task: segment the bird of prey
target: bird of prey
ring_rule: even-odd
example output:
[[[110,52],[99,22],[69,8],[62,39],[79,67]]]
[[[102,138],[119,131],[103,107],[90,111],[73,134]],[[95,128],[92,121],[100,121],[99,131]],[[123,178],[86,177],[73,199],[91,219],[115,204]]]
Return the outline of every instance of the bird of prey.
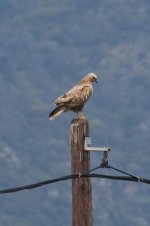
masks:
[[[77,118],[79,118],[79,119],[84,117],[82,111],[85,104],[87,102],[91,95],[93,91],[92,83],[95,82],[97,83],[97,75],[93,73],[89,73],[78,82],[80,83],[77,84],[63,95],[59,97],[55,100],[56,107],[49,115],[49,119],[52,120],[56,118],[58,116],[63,112],[69,111],[77,112]]]

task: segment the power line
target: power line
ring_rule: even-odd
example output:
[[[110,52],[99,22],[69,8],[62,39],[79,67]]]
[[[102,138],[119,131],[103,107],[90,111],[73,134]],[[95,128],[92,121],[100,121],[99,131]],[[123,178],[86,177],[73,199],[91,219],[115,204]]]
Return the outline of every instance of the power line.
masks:
[[[17,192],[25,190],[27,190],[37,188],[46,185],[58,182],[73,179],[79,179],[84,177],[99,178],[115,180],[129,181],[136,182],[141,182],[146,184],[150,184],[150,180],[148,179],[142,178],[138,176],[135,176],[121,170],[114,167],[108,165],[107,168],[110,168],[114,170],[122,173],[128,176],[116,176],[100,174],[89,173],[97,169],[101,168],[101,166],[96,167],[90,170],[89,172],[82,174],[67,175],[62,177],[57,178],[43,181],[36,183],[30,184],[23,186],[6,189],[0,190],[0,194],[3,194]]]

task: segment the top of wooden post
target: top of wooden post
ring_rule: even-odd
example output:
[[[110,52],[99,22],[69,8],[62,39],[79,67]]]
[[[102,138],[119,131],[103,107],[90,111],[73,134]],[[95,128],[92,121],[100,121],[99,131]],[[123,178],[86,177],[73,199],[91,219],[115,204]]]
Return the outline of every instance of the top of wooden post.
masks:
[[[85,137],[89,136],[89,124],[87,118],[83,117],[81,118],[76,118],[71,121],[71,132],[72,142],[75,143],[82,143],[83,147],[84,145],[84,143]]]
[[[71,121],[71,124],[76,123],[85,122],[86,121],[87,123],[88,119],[84,116],[80,117],[82,118],[76,118]]]

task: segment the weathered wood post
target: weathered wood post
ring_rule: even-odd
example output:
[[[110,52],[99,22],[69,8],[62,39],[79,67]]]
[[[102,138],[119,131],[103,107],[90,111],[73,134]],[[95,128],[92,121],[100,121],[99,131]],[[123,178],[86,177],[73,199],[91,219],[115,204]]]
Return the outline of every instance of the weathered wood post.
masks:
[[[90,181],[90,178],[81,178],[77,179],[73,179],[72,182],[72,226],[92,226],[93,224],[92,209],[92,189]],[[81,119],[74,119],[71,123],[71,162],[72,174],[80,174],[78,175],[85,173],[90,170],[90,153],[84,150],[84,143],[85,137],[89,136],[89,127],[88,120],[85,118]]]

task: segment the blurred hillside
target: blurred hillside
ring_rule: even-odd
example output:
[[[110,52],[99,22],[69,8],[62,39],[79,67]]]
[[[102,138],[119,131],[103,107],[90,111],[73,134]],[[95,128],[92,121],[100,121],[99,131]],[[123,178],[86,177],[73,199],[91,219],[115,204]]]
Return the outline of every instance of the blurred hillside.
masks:
[[[94,86],[94,93],[84,110],[90,124],[91,137],[94,145],[100,146],[109,145],[112,149],[110,156],[110,163],[133,174],[150,178],[149,173],[150,118],[149,114],[150,110],[150,75],[150,28],[149,24],[150,18],[150,4],[149,0],[120,1],[116,0],[107,1],[103,0],[99,1],[41,0],[0,0],[0,7],[0,103],[1,107],[0,116],[0,189],[26,184],[70,174],[70,161],[69,130],[71,120],[76,116],[72,113],[62,114],[56,121],[48,121],[49,112],[54,108],[53,101],[77,82],[87,73],[94,72],[99,76],[99,83]],[[60,184],[55,184],[37,189],[8,195],[1,195],[1,202],[0,225],[11,226],[24,226],[43,225],[58,226],[61,222],[62,226],[71,226],[71,182],[64,182]],[[108,226],[117,225],[148,226],[150,221],[149,194],[149,189],[148,185],[124,182],[118,182],[93,179],[92,183],[93,187],[93,206],[94,226],[101,225]],[[96,160],[102,157],[97,154],[92,154],[92,166],[96,166],[100,163]]]

